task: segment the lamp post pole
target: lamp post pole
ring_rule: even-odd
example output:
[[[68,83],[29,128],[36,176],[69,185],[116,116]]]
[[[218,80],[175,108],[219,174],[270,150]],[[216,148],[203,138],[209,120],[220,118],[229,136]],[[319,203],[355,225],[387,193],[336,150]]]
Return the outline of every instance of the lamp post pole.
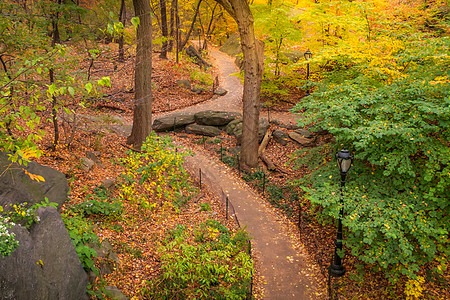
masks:
[[[311,54],[310,50],[307,50],[304,54],[304,56],[307,62],[307,74],[306,78],[308,87],[307,86],[306,96],[307,96],[311,95],[309,93],[309,84],[308,86],[309,80],[309,61],[312,57],[312,52]]]
[[[341,179],[340,188],[340,209],[338,223],[337,235],[335,243],[335,248],[334,257],[329,269],[329,274],[333,277],[340,277],[344,275],[346,271],[345,267],[343,266],[341,257],[339,256],[339,252],[342,252],[343,242],[342,243],[343,237],[342,223],[343,213],[343,204],[344,206],[343,197],[343,191],[345,186],[347,173],[349,170],[353,161],[353,154],[344,149],[339,152],[336,155],[337,162],[340,170]]]

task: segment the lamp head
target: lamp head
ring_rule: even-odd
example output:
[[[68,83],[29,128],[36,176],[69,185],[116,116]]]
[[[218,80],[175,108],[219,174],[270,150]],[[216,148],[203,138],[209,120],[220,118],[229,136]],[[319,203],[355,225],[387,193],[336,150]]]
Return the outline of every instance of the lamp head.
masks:
[[[342,174],[346,174],[349,170],[353,162],[353,159],[354,157],[352,153],[345,149],[343,149],[337,153],[336,156],[337,161],[339,169]]]
[[[310,50],[307,50],[304,54],[304,56],[307,61],[311,59],[312,57],[312,52],[311,54]]]

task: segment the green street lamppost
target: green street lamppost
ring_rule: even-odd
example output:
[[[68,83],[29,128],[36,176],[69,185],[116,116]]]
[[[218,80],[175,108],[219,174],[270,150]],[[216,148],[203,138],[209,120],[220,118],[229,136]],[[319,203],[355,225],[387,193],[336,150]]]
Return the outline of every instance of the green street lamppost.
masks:
[[[311,54],[310,50],[307,50],[304,54],[305,59],[307,62],[307,75],[306,79],[307,81],[307,85],[309,82],[309,61],[312,57],[312,52]],[[306,92],[306,96],[307,96],[311,95],[309,93],[309,84]]]
[[[335,248],[334,257],[329,269],[329,274],[334,277],[340,277],[344,275],[346,270],[342,263],[341,257],[337,254],[342,251],[342,250],[343,242],[342,244],[343,236],[342,229],[343,207],[343,190],[345,186],[346,178],[348,172],[353,162],[354,157],[352,153],[345,149],[343,149],[336,154],[337,163],[340,171],[341,179],[340,191],[341,193],[340,204],[340,209],[338,223],[337,237],[335,243]]]

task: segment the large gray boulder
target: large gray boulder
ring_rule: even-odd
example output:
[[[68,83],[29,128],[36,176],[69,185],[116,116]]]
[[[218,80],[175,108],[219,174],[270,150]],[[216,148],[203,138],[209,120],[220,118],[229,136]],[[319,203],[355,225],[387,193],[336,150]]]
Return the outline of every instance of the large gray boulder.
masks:
[[[235,136],[239,144],[241,143],[242,133],[242,118],[238,117],[238,118],[230,122],[227,126],[225,130],[226,130],[227,134]],[[259,119],[258,137],[258,141],[261,142],[269,127],[270,126],[268,120],[264,118]]]
[[[304,137],[304,136],[296,132],[290,132],[289,135],[290,138],[299,144],[303,146],[311,146],[313,141],[313,139]]]
[[[199,135],[206,136],[210,136],[212,137],[220,135],[222,131],[218,128],[214,126],[203,125],[195,124],[191,124],[187,126],[186,127],[186,133]]]
[[[88,284],[88,277],[82,266],[68,233],[61,218],[59,211],[53,207],[41,207],[35,212],[41,221],[32,225],[29,230],[18,224],[9,230],[14,233],[19,245],[9,256],[0,259],[0,299],[87,299],[86,288]],[[58,204],[58,209],[67,200],[68,184],[63,173],[30,161],[26,167],[9,166],[10,162],[5,153],[0,153],[0,184],[0,204],[6,212],[12,210],[12,205],[27,202],[27,207],[43,201],[45,197]],[[25,173],[24,169],[29,173],[42,176],[46,181],[35,182]]]
[[[306,138],[313,138],[314,134],[307,130],[302,128],[298,128],[300,129],[295,130],[295,132]]]
[[[280,144],[284,146],[285,146],[288,144],[289,140],[289,135],[284,132],[278,129],[274,131],[273,131],[272,135],[275,141]]]
[[[232,121],[239,117],[241,117],[241,114],[237,112],[233,112],[217,111],[208,110],[206,111],[202,111],[195,114],[195,119],[196,123],[201,125],[218,126],[222,126],[226,125]]]
[[[239,132],[237,131],[242,131],[242,117],[239,117],[229,123],[228,124],[225,129],[225,131],[228,133],[226,134],[237,136],[235,135]]]
[[[153,130],[157,132],[169,131],[175,128],[179,128],[195,122],[195,117],[194,119],[195,112],[177,112],[155,119],[152,126]]]
[[[0,299],[37,299],[88,299],[86,288],[88,284],[88,277],[81,264],[71,240],[58,211],[52,207],[41,207],[36,212],[40,219],[39,223],[31,226],[30,230],[18,225],[11,229],[19,243],[19,247],[10,255],[0,260]]]
[[[218,87],[214,92],[214,94],[220,96],[225,96],[223,95],[227,94],[228,91],[221,87]]]
[[[14,167],[7,168],[11,162],[8,160],[8,156],[4,153],[0,153],[0,174],[4,174],[0,178],[0,205],[6,211],[10,211],[13,204],[27,202],[29,206],[43,202],[46,196],[50,202],[54,202],[58,204],[58,209],[60,209],[62,204],[67,200],[68,184],[64,174],[56,170],[49,167],[43,166],[34,162],[29,162],[25,168],[29,173],[42,176],[45,180],[44,182],[38,182],[33,180],[26,174],[22,168]],[[8,168],[6,172],[3,171]]]

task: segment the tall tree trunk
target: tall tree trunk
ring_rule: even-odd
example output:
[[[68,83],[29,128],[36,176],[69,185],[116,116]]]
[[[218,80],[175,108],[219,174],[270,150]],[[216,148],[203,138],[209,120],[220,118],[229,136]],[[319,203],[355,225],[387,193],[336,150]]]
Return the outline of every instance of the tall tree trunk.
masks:
[[[179,58],[180,34],[179,29],[180,25],[180,21],[178,7],[178,0],[174,0],[173,2],[174,8],[175,27],[175,33],[176,51],[176,61],[178,64],[179,60]]]
[[[6,130],[9,136],[13,137],[13,134],[11,130],[12,116],[11,117],[12,111],[11,109],[11,114],[6,116],[4,116],[5,120],[5,124]],[[3,57],[4,56],[0,55],[0,61],[3,67],[5,73],[10,82],[12,81],[12,78],[8,69],[6,63],[3,59]],[[13,106],[14,87],[12,84],[10,87],[10,93],[8,97],[9,99],[9,105]]]
[[[160,58],[165,59],[167,59],[168,43],[168,32],[167,15],[166,4],[166,0],[159,0],[161,16],[161,29],[163,38],[162,47],[161,51]]]
[[[168,52],[172,52],[173,50],[173,45],[175,37],[175,29],[174,31],[175,23],[175,8],[174,4],[178,1],[176,0],[172,0],[171,4],[170,15],[170,32],[169,34],[171,38],[169,41],[168,48]]]
[[[54,139],[53,144],[51,150],[55,151],[59,142],[59,129],[57,117],[57,99],[55,95],[52,95],[52,107],[51,114],[54,127]],[[59,31],[58,26],[59,13],[55,13],[52,17],[52,45],[51,43],[52,48],[61,43]],[[49,79],[51,85],[55,82],[54,75],[54,69],[50,67],[49,72]],[[57,2],[59,6],[62,4],[62,0],[58,0]]]
[[[220,3],[236,21],[239,29],[244,62],[244,71],[243,110],[243,127],[241,151],[240,164],[245,169],[256,167],[258,162],[258,136],[260,105],[260,93],[262,77],[264,68],[263,57],[264,44],[255,38],[253,23],[253,17],[248,4],[247,0],[215,0]]]
[[[118,43],[119,47],[118,54],[118,60],[121,62],[125,61],[124,60],[124,36],[123,32],[122,32],[119,37]],[[125,0],[121,0],[121,3],[119,15],[119,20],[123,25],[125,29]]]
[[[139,148],[151,131],[151,108],[152,100],[151,81],[152,59],[152,33],[151,8],[148,0],[133,0],[135,15],[140,18],[140,24],[137,30],[137,44],[136,55],[135,78],[135,97],[133,121],[132,131],[127,140],[127,144],[133,144],[134,148]]]

